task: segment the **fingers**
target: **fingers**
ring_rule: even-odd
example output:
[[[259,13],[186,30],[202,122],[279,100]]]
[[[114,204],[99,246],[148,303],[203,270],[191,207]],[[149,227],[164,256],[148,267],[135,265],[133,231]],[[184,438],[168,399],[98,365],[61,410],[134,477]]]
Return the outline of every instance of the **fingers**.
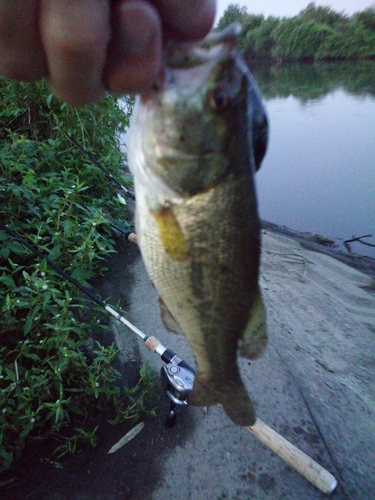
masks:
[[[160,13],[166,36],[175,39],[183,41],[191,41],[198,40],[204,37],[212,27],[214,21],[216,6],[216,0],[152,0],[152,2]]]
[[[154,7],[149,2],[142,0],[131,0],[129,1],[119,1],[113,5],[113,14],[111,18],[112,28],[112,40],[108,52],[108,60],[105,72],[105,78],[107,89],[117,93],[127,93],[141,92],[151,86],[157,78],[161,69],[162,59],[162,41],[164,37],[174,38],[182,41],[199,39],[205,36],[212,26],[215,14],[215,0],[152,0]]]
[[[47,67],[38,28],[38,4],[37,0],[19,0],[15,1],[5,0],[0,0],[0,74],[6,77],[21,80],[33,81],[41,78],[47,74]]]
[[[6,77],[31,81],[47,76],[53,92],[62,100],[72,104],[83,104],[97,101],[107,89],[117,93],[134,93],[141,92],[153,84],[160,73],[162,64],[162,42],[166,37],[184,41],[203,38],[212,26],[215,12],[215,0],[16,0],[0,0],[0,74]]]
[[[104,75],[106,86],[110,91],[117,93],[129,93],[140,92],[148,88],[155,82],[161,69],[162,35],[160,18],[157,12],[148,2],[141,0],[135,1],[125,1],[114,3],[111,20],[112,28],[112,36],[107,55],[107,64],[105,68]]]
[[[49,72],[49,83],[53,92],[62,100],[77,105],[98,100],[103,94],[105,89],[102,82],[102,72],[106,56],[107,47],[110,39],[109,16],[109,3],[105,0],[41,0],[40,27],[41,35],[46,54]]]

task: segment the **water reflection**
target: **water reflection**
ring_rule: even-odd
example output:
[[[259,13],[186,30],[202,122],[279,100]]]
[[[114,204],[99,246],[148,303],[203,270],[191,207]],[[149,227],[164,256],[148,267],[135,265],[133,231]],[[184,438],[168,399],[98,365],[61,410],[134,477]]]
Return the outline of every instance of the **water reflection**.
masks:
[[[272,99],[276,97],[286,97],[293,96],[304,102],[322,98],[331,92],[334,88],[340,87],[348,93],[358,95],[371,95],[375,97],[375,62],[370,60],[355,62],[327,62],[301,63],[293,63],[276,66],[248,63],[266,100]]]
[[[375,235],[375,63],[370,60],[357,63],[336,63],[294,64],[278,67],[260,67],[252,69],[265,99],[271,125],[270,147],[262,167],[257,177],[261,218],[298,230],[317,233],[340,241],[365,234]],[[352,246],[353,251],[375,257],[375,249],[357,243]],[[365,240],[375,244],[375,237]]]

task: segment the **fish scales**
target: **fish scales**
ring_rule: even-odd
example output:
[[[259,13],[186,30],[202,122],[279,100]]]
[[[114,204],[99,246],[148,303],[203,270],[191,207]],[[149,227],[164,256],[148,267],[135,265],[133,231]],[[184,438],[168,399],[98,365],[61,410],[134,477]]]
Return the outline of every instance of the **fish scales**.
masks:
[[[240,425],[253,425],[255,418],[254,411],[237,366],[237,350],[240,343],[242,354],[252,358],[261,352],[266,342],[264,312],[258,288],[258,276],[260,252],[260,230],[254,181],[254,175],[266,138],[266,119],[255,84],[235,48],[234,35],[228,36],[228,30],[224,35],[216,34],[205,40],[205,55],[193,53],[196,45],[185,45],[180,50],[191,59],[172,71],[164,86],[141,98],[134,109],[130,135],[130,167],[134,175],[137,205],[136,223],[141,251],[148,273],[161,299],[163,320],[170,330],[181,331],[188,339],[196,359],[198,370],[195,386],[189,402],[200,405],[221,404],[231,420]],[[180,71],[190,72],[190,78],[181,77]],[[197,78],[197,69],[205,75]],[[195,84],[194,78],[202,80]]]

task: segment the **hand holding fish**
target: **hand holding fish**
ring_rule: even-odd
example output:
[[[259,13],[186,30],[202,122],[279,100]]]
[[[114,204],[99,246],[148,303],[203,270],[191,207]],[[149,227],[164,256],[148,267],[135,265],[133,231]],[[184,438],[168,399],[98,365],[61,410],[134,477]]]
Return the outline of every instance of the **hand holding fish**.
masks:
[[[74,0],[20,0],[14,1],[0,0],[0,75],[19,80],[34,81],[47,76],[53,92],[62,100],[77,105],[91,103],[101,98],[106,90],[121,94],[142,92],[153,83],[162,69],[162,45],[167,38],[180,41],[197,40],[204,37],[212,26],[215,13],[215,0],[191,0],[184,2],[176,0]]]

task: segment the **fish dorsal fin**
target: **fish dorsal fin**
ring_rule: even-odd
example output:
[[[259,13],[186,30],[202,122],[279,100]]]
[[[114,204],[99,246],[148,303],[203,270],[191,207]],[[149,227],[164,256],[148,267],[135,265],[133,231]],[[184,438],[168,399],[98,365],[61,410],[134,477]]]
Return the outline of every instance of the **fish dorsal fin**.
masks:
[[[163,301],[159,296],[159,301],[161,316],[164,325],[167,330],[171,332],[179,334],[180,333],[182,333],[180,327],[175,319],[172,315]]]
[[[257,357],[261,354],[267,343],[266,320],[265,308],[264,307],[259,287],[258,286],[250,313],[248,323],[239,342],[239,351],[242,356],[252,359]]]

